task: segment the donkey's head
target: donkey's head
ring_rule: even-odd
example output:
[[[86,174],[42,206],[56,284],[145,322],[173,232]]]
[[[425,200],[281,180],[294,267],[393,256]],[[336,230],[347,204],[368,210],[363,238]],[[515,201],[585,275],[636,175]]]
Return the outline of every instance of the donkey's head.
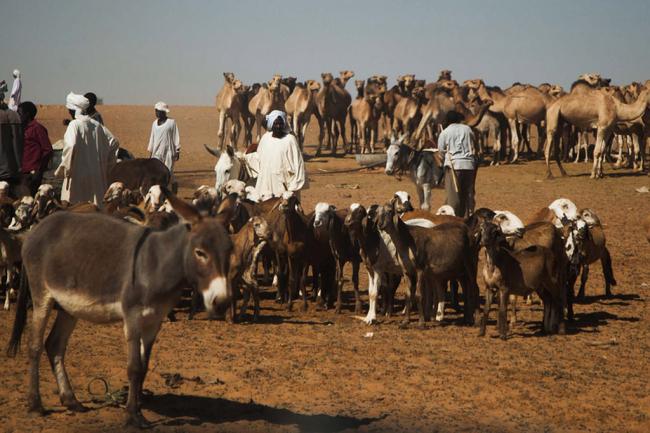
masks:
[[[214,218],[205,218],[191,205],[179,199],[168,191],[164,191],[173,209],[188,222],[189,230],[184,261],[185,275],[188,281],[194,285],[203,296],[205,306],[207,311],[211,313],[224,311],[227,307],[231,306],[233,297],[231,285],[228,276],[229,271],[230,255],[233,247],[231,240],[225,227]]]

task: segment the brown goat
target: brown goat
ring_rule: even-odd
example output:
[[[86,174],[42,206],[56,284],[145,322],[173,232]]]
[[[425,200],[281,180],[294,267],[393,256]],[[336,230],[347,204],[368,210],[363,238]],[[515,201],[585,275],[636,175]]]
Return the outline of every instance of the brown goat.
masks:
[[[233,244],[233,249],[230,259],[229,277],[233,290],[243,289],[243,303],[239,314],[240,320],[246,312],[251,294],[253,295],[254,307],[253,322],[258,319],[260,310],[259,301],[259,289],[254,274],[255,265],[259,254],[264,247],[271,236],[271,232],[267,222],[262,217],[254,216],[248,222],[241,230],[234,234],[230,235],[231,240]],[[236,296],[233,296],[233,302],[235,302]]]
[[[508,300],[511,294],[525,296],[536,291],[544,303],[544,314],[543,325],[545,332],[551,333],[555,332],[564,333],[563,310],[563,289],[560,285],[557,277],[560,273],[557,262],[552,251],[545,247],[534,245],[522,250],[512,251],[498,225],[484,221],[481,225],[481,245],[485,247],[486,255],[486,263],[483,269],[483,276],[486,284],[484,312],[480,324],[480,336],[484,336],[490,309],[494,293],[499,292],[499,309],[498,326],[500,337],[505,340],[508,334],[507,311]]]
[[[474,316],[478,311],[478,288],[476,284],[476,275],[477,263],[474,256],[468,228],[464,223],[445,223],[430,229],[405,225],[394,208],[394,199],[391,204],[380,207],[377,216],[377,225],[381,233],[388,235],[394,243],[398,260],[405,270],[404,274],[416,273],[415,291],[407,291],[406,315],[403,325],[407,325],[410,318],[410,297],[414,295],[418,306],[419,318],[419,325],[423,326],[429,314],[428,306],[431,294],[431,289],[435,287],[437,306],[436,321],[442,321],[444,314],[444,296],[447,281],[458,280],[462,286],[465,299],[465,322],[471,325],[474,321]],[[429,284],[425,286],[425,279]]]

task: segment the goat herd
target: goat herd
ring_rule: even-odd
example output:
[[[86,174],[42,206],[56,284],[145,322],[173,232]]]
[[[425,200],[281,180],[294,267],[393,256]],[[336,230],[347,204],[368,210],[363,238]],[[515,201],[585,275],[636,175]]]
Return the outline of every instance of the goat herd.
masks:
[[[532,156],[530,126],[536,126],[538,139],[537,153],[545,152],[547,175],[551,177],[550,160],[554,154],[561,173],[565,174],[561,161],[578,160],[583,154],[585,163],[593,152],[592,178],[603,177],[602,163],[604,158],[610,159],[614,137],[618,146],[617,166],[633,165],[635,170],[644,171],[646,143],[650,136],[650,112],[647,108],[650,96],[650,80],[643,83],[634,82],[625,86],[613,86],[610,79],[603,78],[598,74],[582,74],[566,93],[561,86],[544,83],[538,86],[516,83],[504,90],[486,85],[482,79],[467,80],[461,85],[452,79],[450,70],[442,70],[437,81],[428,83],[410,74],[398,76],[396,84],[389,89],[386,75],[375,75],[365,80],[355,80],[357,95],[354,100],[344,87],[354,75],[353,71],[345,70],[335,79],[331,73],[321,73],[322,83],[312,79],[300,84],[295,77],[275,76],[266,83],[246,86],[230,72],[224,73],[225,81],[215,100],[219,116],[219,138],[222,149],[228,128],[230,145],[236,148],[243,124],[246,145],[252,144],[254,126],[259,141],[264,115],[275,109],[286,111],[301,146],[312,114],[319,124],[318,156],[327,135],[326,147],[335,154],[340,136],[345,152],[352,152],[355,143],[357,152],[372,153],[379,141],[379,125],[382,125],[383,141],[388,143],[388,137],[402,135],[414,147],[425,147],[432,142],[450,109],[461,112],[476,134],[479,154],[492,152],[492,164],[498,164],[507,155],[514,163],[519,157],[520,151],[527,149]],[[595,146],[590,153],[588,135],[595,132]],[[349,141],[345,131],[348,118],[351,131]]]
[[[32,305],[32,338],[29,344],[30,371],[29,410],[43,413],[39,389],[39,360],[44,347],[52,365],[62,404],[73,411],[87,410],[74,395],[63,364],[67,342],[78,319],[99,323],[123,321],[127,340],[129,392],[127,405],[128,421],[139,426],[148,425],[140,410],[141,391],[153,343],[164,318],[169,315],[185,290],[193,287],[191,316],[201,302],[211,316],[224,315],[230,321],[256,320],[260,314],[258,281],[272,273],[278,301],[290,310],[297,297],[307,310],[310,298],[322,307],[343,311],[344,264],[351,263],[356,315],[363,311],[358,285],[360,264],[367,270],[369,307],[364,323],[376,323],[377,313],[392,315],[396,290],[402,279],[408,285],[401,327],[409,326],[411,311],[417,309],[419,327],[434,317],[435,323],[443,322],[448,285],[452,307],[460,309],[458,287],[462,288],[462,306],[465,324],[480,323],[480,335],[484,335],[493,295],[499,295],[498,329],[502,340],[508,336],[507,308],[512,296],[538,295],[543,304],[543,328],[546,333],[565,333],[565,319],[573,320],[574,282],[582,274],[579,296],[583,296],[590,264],[601,260],[608,294],[616,284],[601,222],[592,209],[579,210],[569,199],[559,199],[539,211],[534,221],[526,225],[512,212],[480,208],[468,219],[458,218],[444,205],[436,214],[414,209],[406,192],[399,191],[385,203],[365,207],[357,202],[342,210],[322,201],[310,212],[304,211],[298,198],[291,194],[257,203],[247,198],[243,182],[230,180],[220,194],[214,187],[199,186],[190,205],[159,184],[151,186],[144,197],[118,181],[109,187],[101,210],[93,206],[60,204],[51,185],[42,185],[35,197],[22,198],[14,211],[9,230],[0,230],[8,287],[12,287],[12,274],[22,269],[13,330],[7,353],[15,357],[26,325],[28,305]],[[485,283],[485,301],[482,316],[477,278],[480,248],[486,249],[482,273]],[[54,308],[58,313],[48,339],[43,343],[47,319]],[[253,317],[246,315],[250,297],[254,302]],[[9,308],[9,289],[4,297]]]

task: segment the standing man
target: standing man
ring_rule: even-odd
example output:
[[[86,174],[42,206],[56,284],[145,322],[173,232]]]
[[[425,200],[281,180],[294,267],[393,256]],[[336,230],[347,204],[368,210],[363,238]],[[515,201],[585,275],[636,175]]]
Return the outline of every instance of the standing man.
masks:
[[[256,187],[256,194],[263,200],[281,196],[285,192],[292,192],[299,198],[300,190],[308,187],[308,181],[305,174],[304,160],[295,136],[291,132],[285,113],[279,110],[274,110],[266,116],[267,131],[261,138],[257,150],[259,162],[259,169]]]
[[[46,171],[48,163],[52,154],[52,146],[48,136],[48,132],[45,127],[35,120],[37,113],[37,107],[31,102],[27,101],[21,103],[18,107],[18,115],[20,116],[24,131],[24,147],[22,161],[22,177],[21,182],[23,186],[29,189],[31,196],[35,195],[42,181],[43,173]]]
[[[159,102],[154,105],[156,118],[153,123],[148,148],[151,158],[159,159],[169,169],[173,192],[177,192],[177,184],[173,172],[175,161],[179,161],[180,149],[180,143],[179,132],[175,120],[167,117],[170,110],[165,102]]]
[[[478,161],[474,146],[474,135],[470,127],[462,123],[465,118],[462,114],[453,110],[448,112],[445,121],[446,126],[439,136],[438,141],[439,152],[444,155],[446,203],[453,208],[456,216],[467,217],[473,213],[475,204],[475,184]]]
[[[9,107],[12,111],[17,111],[21,99],[22,83],[20,77],[20,71],[16,68],[13,73],[14,80],[10,96]]]
[[[108,186],[108,175],[116,160],[116,155],[119,144],[108,129],[96,121],[91,119],[85,112],[91,104],[84,96],[70,92],[66,99],[66,108],[75,111],[75,119],[70,122],[64,135],[63,160],[54,175],[65,177],[61,194],[61,200],[76,203],[89,201],[101,207],[104,195]]]
[[[0,181],[5,181],[9,183],[12,191],[11,194],[18,197],[25,195],[26,191],[22,191],[24,188],[19,189],[24,136],[22,124],[19,115],[14,111],[10,110],[3,100],[0,100]]]

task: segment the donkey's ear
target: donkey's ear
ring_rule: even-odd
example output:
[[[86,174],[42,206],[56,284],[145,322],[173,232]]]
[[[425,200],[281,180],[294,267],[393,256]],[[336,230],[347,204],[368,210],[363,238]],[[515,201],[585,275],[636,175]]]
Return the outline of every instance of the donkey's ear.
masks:
[[[200,212],[193,206],[185,201],[180,199],[174,194],[165,187],[161,187],[163,192],[172,207],[176,213],[191,224],[199,223],[202,219]]]

